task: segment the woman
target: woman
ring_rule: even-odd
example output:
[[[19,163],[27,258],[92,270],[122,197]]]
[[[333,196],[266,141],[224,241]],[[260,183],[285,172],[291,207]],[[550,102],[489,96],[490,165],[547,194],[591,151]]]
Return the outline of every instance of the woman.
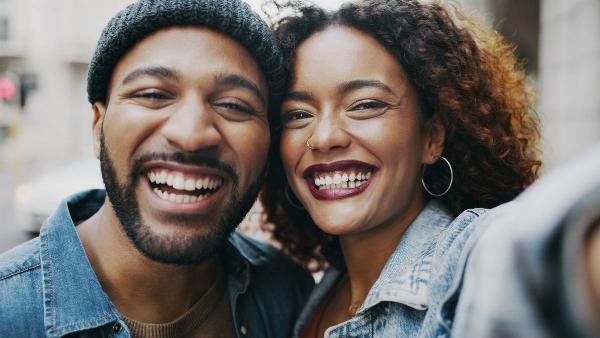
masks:
[[[538,125],[530,113],[531,100],[523,70],[517,63],[511,48],[496,33],[487,30],[456,12],[454,17],[440,5],[407,0],[372,0],[344,6],[333,14],[315,7],[289,4],[296,14],[281,19],[275,26],[275,32],[283,48],[291,77],[287,94],[281,105],[281,125],[275,127],[271,173],[261,197],[275,238],[282,243],[283,250],[308,267],[319,269],[329,266],[299,320],[294,335],[305,337],[359,337],[434,336],[449,332],[455,306],[459,299],[461,275],[468,250],[477,236],[476,218],[485,210],[472,208],[491,208],[512,199],[536,178],[540,164],[537,158]]]

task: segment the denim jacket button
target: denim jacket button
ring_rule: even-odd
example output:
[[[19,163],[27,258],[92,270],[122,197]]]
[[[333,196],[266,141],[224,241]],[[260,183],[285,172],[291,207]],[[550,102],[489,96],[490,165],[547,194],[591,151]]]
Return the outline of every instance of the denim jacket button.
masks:
[[[242,335],[246,335],[248,331],[246,327],[247,326],[241,325],[240,328],[240,332]]]
[[[115,323],[113,327],[113,332],[115,333],[119,333],[121,331],[122,327],[120,323]]]

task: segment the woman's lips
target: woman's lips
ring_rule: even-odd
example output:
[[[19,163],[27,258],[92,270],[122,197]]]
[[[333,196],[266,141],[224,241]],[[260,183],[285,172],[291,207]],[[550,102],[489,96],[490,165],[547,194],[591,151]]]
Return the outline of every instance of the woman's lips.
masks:
[[[339,161],[327,164],[319,164],[308,167],[304,172],[304,176],[310,191],[317,200],[335,200],[354,196],[361,193],[368,188],[368,187],[377,168],[364,162],[351,160]]]

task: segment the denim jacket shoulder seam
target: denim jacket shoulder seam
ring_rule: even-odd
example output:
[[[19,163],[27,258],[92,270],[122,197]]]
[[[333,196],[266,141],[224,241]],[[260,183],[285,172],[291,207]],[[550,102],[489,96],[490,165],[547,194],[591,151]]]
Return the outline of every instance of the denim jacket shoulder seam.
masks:
[[[450,233],[454,231],[458,231],[455,237],[449,240],[453,243],[457,236],[460,236],[464,231],[475,223],[477,219],[486,213],[488,209],[480,208],[475,208],[473,209],[468,209],[466,210],[450,222],[450,226],[446,228],[443,232],[442,236],[438,239],[438,243],[436,243],[436,253],[439,246],[446,242]],[[467,217],[459,217],[466,212],[470,214],[475,216],[465,223]],[[459,225],[460,230],[455,229]]]
[[[48,234],[43,232],[40,236],[41,248],[41,256],[42,262],[46,262],[46,267],[42,269],[43,284],[43,288],[44,314],[45,320],[48,319],[50,320],[48,331],[50,333],[56,331],[55,326],[56,322],[55,317],[55,312],[52,308],[53,300],[53,290],[52,281],[51,264],[49,251]]]
[[[450,284],[448,289],[441,299],[442,299],[441,305],[436,311],[436,319],[441,326],[446,332],[450,332],[451,330],[448,324],[444,319],[442,314],[447,303],[461,288],[464,281],[464,276],[468,262],[471,256],[472,247],[477,243],[478,238],[485,227],[473,229],[466,241],[464,246],[461,251],[459,258],[459,263],[455,270]],[[489,209],[477,209],[483,212],[478,213],[469,209],[468,211],[476,215],[478,217],[469,223],[473,223],[480,217],[484,215]]]
[[[8,279],[19,274],[24,273],[28,271],[33,270],[40,267],[42,263],[39,262],[23,267],[15,271],[9,273],[5,275],[0,275],[0,281]]]
[[[487,212],[488,210],[489,209],[481,208],[474,208],[470,209],[467,209],[466,211],[473,214],[477,216],[481,216]]]

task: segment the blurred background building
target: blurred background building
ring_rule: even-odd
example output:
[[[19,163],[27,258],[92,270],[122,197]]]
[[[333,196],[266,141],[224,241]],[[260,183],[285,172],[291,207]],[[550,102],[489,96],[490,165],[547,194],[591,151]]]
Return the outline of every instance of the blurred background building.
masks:
[[[17,187],[52,169],[83,159],[93,159],[91,130],[92,116],[91,107],[86,98],[86,79],[87,65],[101,30],[111,16],[132,1],[126,0],[0,0],[0,253],[30,236],[17,227],[17,212],[15,208],[15,195]],[[525,62],[539,93],[536,109],[543,125],[543,146],[545,170],[568,161],[600,138],[600,0],[461,0],[466,9],[474,11],[488,24],[496,28],[509,40],[515,43],[519,55]],[[252,231],[260,221],[260,207],[256,206],[248,216],[242,227],[245,231]],[[33,199],[36,195],[49,192],[36,190],[36,184],[30,185],[25,197]],[[316,2],[331,8],[339,5],[342,0]],[[260,0],[250,1],[255,9],[260,10]]]

